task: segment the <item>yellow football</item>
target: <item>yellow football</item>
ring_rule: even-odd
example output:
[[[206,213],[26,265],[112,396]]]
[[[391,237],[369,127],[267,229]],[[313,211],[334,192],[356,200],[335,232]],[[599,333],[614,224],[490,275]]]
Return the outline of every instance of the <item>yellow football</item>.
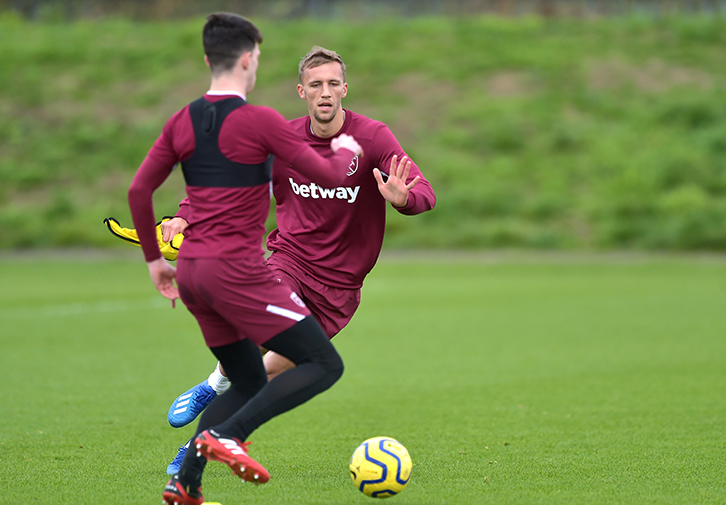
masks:
[[[398,441],[389,437],[375,437],[366,440],[357,447],[353,453],[349,467],[353,482],[360,491],[368,496],[376,498],[384,498],[392,496],[402,491],[410,480],[412,469],[412,460],[406,448]]]

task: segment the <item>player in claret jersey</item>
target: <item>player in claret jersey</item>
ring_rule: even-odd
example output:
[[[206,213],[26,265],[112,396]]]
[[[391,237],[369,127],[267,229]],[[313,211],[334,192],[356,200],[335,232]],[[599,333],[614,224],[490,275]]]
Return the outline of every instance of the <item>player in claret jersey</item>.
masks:
[[[298,93],[307,102],[309,114],[290,122],[298,138],[306,142],[322,156],[331,156],[330,141],[346,134],[352,135],[360,144],[365,154],[352,159],[343,181],[333,185],[325,180],[326,167],[307,167],[303,170],[280,159],[275,160],[273,172],[273,191],[276,201],[277,228],[268,235],[267,246],[272,253],[266,261],[276,278],[299,294],[331,339],[350,321],[360,302],[360,291],[365,277],[377,261],[384,237],[387,204],[402,214],[414,215],[430,210],[435,206],[435,194],[415,163],[410,160],[389,128],[383,123],[342,108],[342,100],[347,94],[346,67],[338,53],[315,46],[300,62]],[[224,367],[218,366],[208,378],[177,398],[170,408],[168,418],[171,426],[179,427],[191,422],[209,402],[228,387]],[[188,222],[194,223],[198,217],[194,204],[188,200],[183,201],[175,218],[162,224],[165,241],[185,230]],[[293,362],[271,349],[265,354],[264,363],[270,379],[293,367]],[[168,474],[175,472],[189,445],[185,443],[167,469]]]
[[[209,92],[172,116],[135,175],[128,194],[131,213],[152,279],[160,293],[173,301],[179,296],[198,322],[207,345],[220,362],[231,382],[229,390],[203,412],[195,436],[196,451],[188,451],[177,474],[172,477],[162,494],[166,503],[200,505],[204,501],[201,491],[202,474],[208,458],[225,463],[243,480],[266,482],[270,476],[260,464],[248,456],[246,440],[250,433],[267,420],[304,402],[330,387],[343,373],[343,363],[325,333],[297,294],[286,284],[279,283],[272,270],[265,265],[262,244],[270,202],[270,154],[326,186],[343,186],[353,157],[362,153],[359,144],[350,136],[333,139],[326,159],[305,144],[280,114],[271,109],[247,104],[246,96],[254,87],[262,37],[253,23],[233,14],[212,14],[203,28],[205,59],[213,73]],[[183,170],[188,198],[195,212],[183,250],[178,256],[178,271],[163,259],[157,241],[152,196],[179,161]],[[296,365],[269,383],[258,346],[272,350]]]

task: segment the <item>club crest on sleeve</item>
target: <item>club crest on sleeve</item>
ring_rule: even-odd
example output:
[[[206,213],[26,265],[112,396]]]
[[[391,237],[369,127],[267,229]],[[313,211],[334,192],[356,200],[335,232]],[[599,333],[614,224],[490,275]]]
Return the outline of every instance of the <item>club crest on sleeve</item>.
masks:
[[[292,292],[290,296],[291,300],[297,305],[301,307],[306,307],[305,303],[302,300],[295,292]]]
[[[351,176],[357,172],[358,168],[358,160],[359,160],[358,156],[355,156],[352,160],[349,166],[349,171],[347,172],[347,176]]]

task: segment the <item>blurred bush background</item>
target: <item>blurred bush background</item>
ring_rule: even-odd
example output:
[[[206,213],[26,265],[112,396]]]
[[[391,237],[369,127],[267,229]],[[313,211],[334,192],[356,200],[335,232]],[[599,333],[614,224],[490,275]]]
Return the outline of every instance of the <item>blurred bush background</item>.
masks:
[[[170,115],[206,91],[209,81],[200,41],[204,15],[217,10],[234,11],[255,20],[265,35],[257,87],[249,98],[254,103],[274,107],[290,119],[308,112],[295,90],[299,59],[316,43],[338,51],[348,64],[349,95],[343,106],[387,123],[436,189],[437,209],[413,219],[390,212],[386,248],[518,248],[564,250],[616,250],[723,251],[726,243],[726,1],[549,0],[356,1],[338,0],[180,1],[0,0],[0,249],[67,246],[124,247],[105,230],[102,219],[111,215],[131,227],[125,194],[134,173]],[[181,174],[174,174],[154,197],[158,216],[173,214],[184,190]]]

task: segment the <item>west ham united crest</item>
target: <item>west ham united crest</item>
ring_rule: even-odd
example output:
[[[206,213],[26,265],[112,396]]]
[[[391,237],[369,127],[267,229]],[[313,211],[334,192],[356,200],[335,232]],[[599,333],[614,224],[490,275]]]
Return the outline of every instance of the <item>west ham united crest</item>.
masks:
[[[355,156],[352,160],[349,166],[349,171],[347,172],[347,176],[351,176],[357,172],[358,166],[358,156]]]
[[[302,299],[294,292],[293,291],[290,295],[291,300],[297,305],[301,307],[306,307],[306,306]]]

